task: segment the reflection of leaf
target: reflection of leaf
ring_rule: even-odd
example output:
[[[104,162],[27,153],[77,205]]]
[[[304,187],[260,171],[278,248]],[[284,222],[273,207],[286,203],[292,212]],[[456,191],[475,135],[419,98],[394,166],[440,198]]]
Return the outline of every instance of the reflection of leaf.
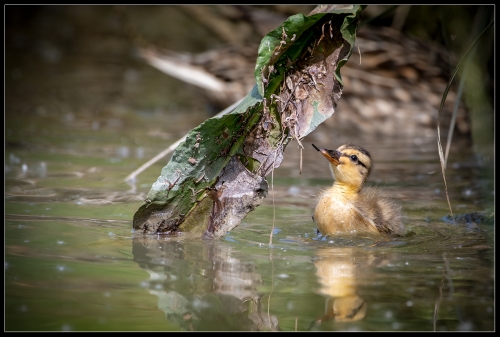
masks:
[[[354,42],[359,13],[364,9],[360,6],[329,6],[319,6],[308,16],[298,14],[290,17],[276,29],[265,36],[260,44],[255,73],[257,84],[241,103],[230,114],[209,119],[190,132],[185,141],[175,151],[170,161],[163,169],[157,181],[153,184],[145,202],[134,215],[134,228],[143,233],[186,231],[202,232],[209,237],[218,237],[237,226],[247,213],[255,208],[267,194],[268,186],[265,176],[281,164],[284,149],[290,139],[294,139],[298,142],[332,114],[342,91],[339,69],[349,58]]]

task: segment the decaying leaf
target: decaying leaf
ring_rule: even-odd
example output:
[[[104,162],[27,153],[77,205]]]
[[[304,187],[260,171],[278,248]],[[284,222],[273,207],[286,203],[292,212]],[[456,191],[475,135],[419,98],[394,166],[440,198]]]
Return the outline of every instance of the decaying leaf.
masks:
[[[184,231],[201,233],[206,237],[220,237],[239,224],[245,216],[262,202],[268,191],[267,175],[282,163],[284,149],[290,140],[300,141],[333,113],[342,92],[340,68],[348,59],[353,48],[359,13],[364,7],[353,5],[320,5],[309,15],[298,14],[290,17],[277,28],[264,37],[259,47],[255,76],[257,84],[237,108],[229,114],[209,119],[190,132],[184,143],[180,144],[152,187],[145,202],[134,215],[133,225],[137,233],[152,234]]]

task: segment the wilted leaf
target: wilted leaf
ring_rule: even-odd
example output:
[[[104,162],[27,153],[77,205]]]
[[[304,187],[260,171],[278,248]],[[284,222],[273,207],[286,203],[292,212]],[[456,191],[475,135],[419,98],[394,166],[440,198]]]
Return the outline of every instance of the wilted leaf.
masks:
[[[298,142],[332,114],[343,89],[339,69],[349,58],[354,42],[358,16],[364,7],[355,5],[323,6],[318,6],[309,16],[298,14],[290,17],[276,29],[265,36],[260,44],[255,73],[257,85],[234,111],[227,115],[209,119],[190,132],[185,141],[178,147],[149,192],[145,202],[134,215],[134,228],[141,233],[170,233],[180,231],[199,232],[208,237],[219,237],[238,225],[247,214],[261,203],[268,190],[267,175],[282,162],[284,148],[292,138]]]

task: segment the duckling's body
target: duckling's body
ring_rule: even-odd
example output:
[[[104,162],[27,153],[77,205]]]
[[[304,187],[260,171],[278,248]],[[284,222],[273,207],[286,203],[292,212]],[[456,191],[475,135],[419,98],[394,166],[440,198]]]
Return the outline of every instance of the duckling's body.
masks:
[[[354,145],[344,145],[335,150],[319,149],[313,145],[318,151],[330,161],[330,168],[335,180],[333,186],[325,191],[319,196],[319,200],[314,213],[314,220],[319,230],[323,235],[359,232],[366,232],[378,234],[402,234],[403,228],[400,206],[388,199],[379,195],[378,189],[363,187],[372,167],[371,157],[368,151]]]

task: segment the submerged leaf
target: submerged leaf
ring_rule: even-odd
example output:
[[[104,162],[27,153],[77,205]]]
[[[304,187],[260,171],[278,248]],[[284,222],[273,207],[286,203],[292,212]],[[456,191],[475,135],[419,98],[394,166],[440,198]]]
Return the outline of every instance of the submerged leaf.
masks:
[[[242,102],[230,114],[209,119],[189,133],[184,143],[180,144],[152,187],[145,202],[134,215],[134,228],[141,233],[170,233],[179,231],[200,232],[206,237],[219,237],[238,225],[247,214],[261,203],[268,190],[267,175],[282,162],[284,148],[292,138],[298,142],[332,114],[342,91],[342,86],[339,69],[348,59],[352,50],[359,15],[364,7],[352,5],[338,6],[319,6],[308,16],[298,14],[290,17],[276,29],[265,36],[260,44],[255,73],[257,84]]]

